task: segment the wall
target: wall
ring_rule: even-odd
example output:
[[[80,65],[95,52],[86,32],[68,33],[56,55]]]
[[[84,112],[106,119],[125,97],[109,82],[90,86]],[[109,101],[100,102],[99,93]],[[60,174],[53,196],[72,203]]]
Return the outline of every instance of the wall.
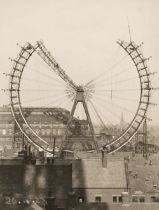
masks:
[[[48,141],[52,149],[53,141],[53,136],[56,137],[56,143],[58,146],[61,141],[65,131],[65,126],[62,121],[59,120],[52,116],[47,115],[44,113],[50,110],[50,112],[55,112],[59,109],[57,108],[53,109],[45,108],[25,108],[25,112],[30,114],[26,117],[28,122],[36,133],[41,137],[47,141]],[[14,146],[14,148],[21,149],[22,147],[22,140],[23,136],[15,122],[11,113],[10,107],[0,107],[0,149],[4,149],[5,147],[10,148],[12,148],[13,144],[13,140],[15,139]],[[62,112],[67,113],[67,111],[63,109],[60,109],[61,114]]]
[[[75,210],[158,210],[159,208],[159,204],[140,204],[124,205],[126,206],[119,204],[99,204],[101,205],[97,204],[89,204],[85,205],[81,205],[75,208]]]
[[[9,196],[14,197],[17,195],[22,195],[20,196],[26,199],[32,199],[39,198],[43,199],[47,197],[48,195],[56,198],[57,202],[59,203],[63,201],[68,199],[68,195],[71,190],[72,182],[72,169],[71,165],[1,165],[0,168],[0,192],[1,196]]]
[[[113,188],[115,189],[84,189],[86,190],[80,189],[73,189],[73,190],[76,194],[76,198],[79,199],[77,198],[85,194],[86,195],[85,200],[87,202],[95,202],[95,197],[97,196],[101,196],[101,202],[106,202],[107,204],[107,202],[111,203],[113,202],[112,195],[115,195],[120,196],[124,190],[124,189],[120,188],[122,189],[117,189]]]

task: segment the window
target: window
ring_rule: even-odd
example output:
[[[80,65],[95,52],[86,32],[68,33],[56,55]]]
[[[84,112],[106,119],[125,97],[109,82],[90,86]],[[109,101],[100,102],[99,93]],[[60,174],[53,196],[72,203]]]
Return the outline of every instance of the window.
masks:
[[[151,202],[159,202],[159,198],[155,196],[151,196]]]
[[[122,201],[122,196],[118,196],[118,202],[121,203]]]
[[[84,201],[84,197],[80,196],[79,198],[78,196],[78,201],[79,203],[83,203]]]
[[[132,196],[132,202],[138,202],[138,197],[136,196]]]
[[[8,129],[8,134],[11,135],[13,134],[12,129]]]
[[[113,203],[122,203],[122,196],[120,195],[113,195]]]
[[[4,128],[2,131],[3,136],[4,135],[6,135],[6,130]]]
[[[133,195],[132,198],[132,202],[141,202],[141,203],[145,202],[145,196],[143,195]]]
[[[50,129],[47,129],[46,131],[47,135],[50,135]]]
[[[145,202],[145,196],[141,196],[139,199],[140,202]]]
[[[116,203],[117,201],[117,196],[113,196],[113,203]]]
[[[58,129],[57,132],[58,135],[61,135],[61,129]]]
[[[41,131],[42,135],[45,135],[45,130],[43,128]]]
[[[100,203],[102,201],[102,197],[100,196],[95,196],[95,202]]]
[[[53,129],[52,132],[53,135],[56,135],[57,134],[56,129]]]
[[[18,149],[22,148],[21,147],[21,143],[18,143],[16,144]]]

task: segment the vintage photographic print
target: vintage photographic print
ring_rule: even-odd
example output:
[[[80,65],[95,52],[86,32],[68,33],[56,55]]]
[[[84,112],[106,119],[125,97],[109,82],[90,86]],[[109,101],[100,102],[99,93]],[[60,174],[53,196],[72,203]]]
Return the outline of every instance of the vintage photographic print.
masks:
[[[159,210],[159,86],[159,0],[44,0],[0,0],[0,138],[0,210],[154,210]]]

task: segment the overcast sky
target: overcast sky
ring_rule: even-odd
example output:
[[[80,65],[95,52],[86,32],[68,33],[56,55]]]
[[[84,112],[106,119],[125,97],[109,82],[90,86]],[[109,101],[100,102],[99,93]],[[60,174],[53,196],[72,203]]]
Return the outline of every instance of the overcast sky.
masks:
[[[2,72],[10,73],[12,66],[7,57],[15,58],[19,51],[16,42],[22,45],[26,42],[33,42],[42,39],[51,52],[72,79],[78,82],[79,78],[89,78],[90,74],[95,77],[98,73],[103,68],[105,55],[111,54],[114,50],[118,39],[129,40],[128,25],[128,19],[131,29],[131,35],[133,40],[137,43],[144,42],[143,49],[145,57],[153,56],[148,65],[150,70],[159,72],[159,53],[158,49],[159,43],[159,0],[13,0],[0,0],[0,69],[1,73],[0,78],[0,88],[8,88],[8,78],[3,77]],[[159,106],[149,110],[149,115],[153,120],[153,124],[159,124]],[[8,96],[1,91],[1,105],[9,103]],[[159,92],[155,92],[152,97],[153,102],[159,103]],[[152,81],[154,86],[159,86],[159,73]]]

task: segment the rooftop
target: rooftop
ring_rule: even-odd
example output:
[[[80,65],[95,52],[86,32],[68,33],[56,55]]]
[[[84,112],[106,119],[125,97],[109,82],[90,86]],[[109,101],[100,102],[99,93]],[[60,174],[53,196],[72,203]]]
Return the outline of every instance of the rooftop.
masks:
[[[108,160],[107,167],[102,167],[102,162],[100,158],[95,158],[97,159],[89,159],[77,160],[73,162],[72,169],[72,180],[73,188],[126,188],[126,181],[125,168],[124,161],[122,160],[111,161],[110,159]]]

